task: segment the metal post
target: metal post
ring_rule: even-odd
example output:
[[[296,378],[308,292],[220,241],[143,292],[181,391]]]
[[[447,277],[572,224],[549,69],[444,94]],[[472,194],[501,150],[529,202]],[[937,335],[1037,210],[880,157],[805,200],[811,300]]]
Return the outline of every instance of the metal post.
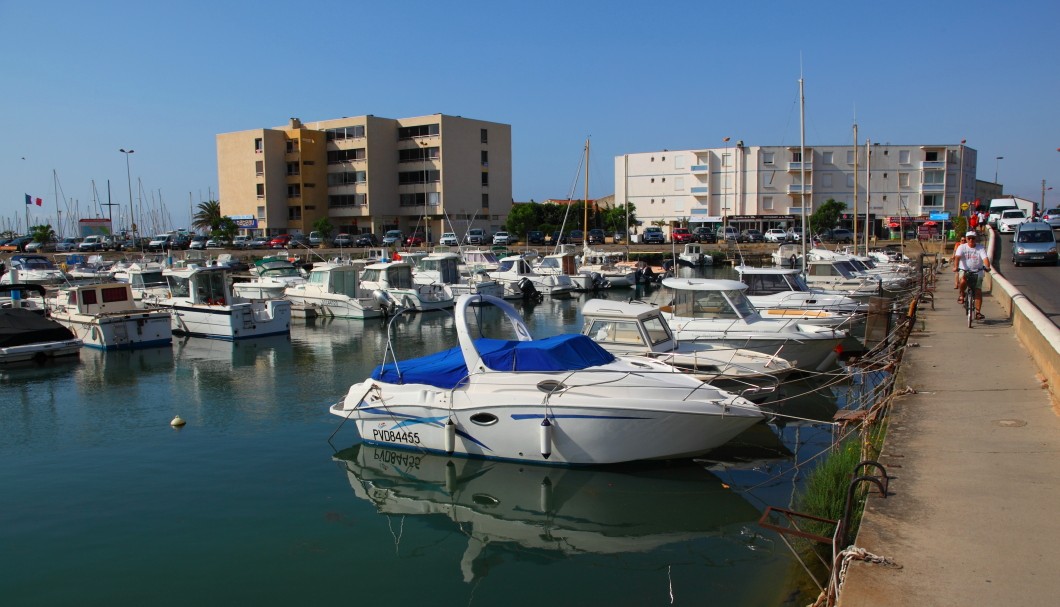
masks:
[[[127,167],[127,177],[129,197],[130,215],[130,230],[135,241],[136,235],[134,211],[131,188],[131,174],[129,160],[129,156],[136,151],[132,149],[126,150],[123,148],[118,151],[125,154]]]

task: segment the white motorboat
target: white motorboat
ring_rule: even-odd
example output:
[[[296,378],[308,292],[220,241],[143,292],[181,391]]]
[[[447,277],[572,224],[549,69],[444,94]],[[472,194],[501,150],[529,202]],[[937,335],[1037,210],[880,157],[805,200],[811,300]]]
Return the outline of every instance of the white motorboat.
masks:
[[[253,277],[249,280],[233,281],[232,289],[236,296],[247,299],[265,300],[270,299],[283,299],[286,288],[306,283],[306,276],[297,266],[286,258],[272,257],[267,257],[256,262],[252,271]]]
[[[108,281],[112,280],[114,262],[106,262],[101,255],[86,256],[80,253],[69,253],[55,256],[59,269],[68,275],[71,280],[84,281]]]
[[[45,289],[40,285],[26,284],[5,285],[0,291],[10,294],[10,301],[0,307],[0,365],[35,362],[40,363],[56,359],[76,360],[84,344],[69,329],[44,315],[41,310],[29,309],[20,307],[23,293],[31,290],[43,297]]]
[[[532,271],[540,276],[560,277],[560,280],[568,280],[575,290],[582,291],[592,291],[602,289],[609,286],[600,273],[581,272],[578,267],[578,262],[574,253],[568,249],[569,245],[561,245],[560,250],[554,253],[539,257],[532,261],[528,256],[523,257],[531,262]]]
[[[713,265],[713,256],[705,253],[701,244],[697,243],[686,243],[681,251],[678,255],[678,259],[692,266]]]
[[[576,288],[571,280],[570,276],[564,273],[550,274],[542,274],[534,270],[529,260],[524,255],[511,255],[501,259],[498,269],[490,273],[490,277],[505,284],[512,284],[518,287],[525,293],[531,291],[530,286],[538,293],[556,298],[570,298]]]
[[[157,308],[170,310],[172,319],[173,334],[231,340],[290,334],[291,302],[284,300],[249,300],[237,297],[231,291],[228,278],[229,270],[223,266],[201,267],[191,266],[164,270],[163,274],[167,282],[167,290],[153,289],[144,294],[142,301],[145,308]]]
[[[362,295],[373,295],[377,291],[385,298],[391,308],[399,307],[418,312],[451,308],[454,304],[454,295],[441,285],[417,285],[413,279],[412,266],[404,262],[381,262],[367,265],[360,277]]]
[[[498,298],[466,294],[458,299],[456,310],[457,347],[414,360],[384,362],[367,379],[352,386],[344,399],[329,408],[333,414],[354,421],[363,441],[373,444],[477,457],[555,464],[605,464],[648,459],[667,459],[694,456],[718,447],[764,417],[758,408],[748,400],[717,389],[689,375],[675,372],[669,365],[643,357],[617,358],[581,334],[567,334],[535,341],[514,307]],[[485,317],[491,305],[500,308],[516,339],[474,338],[485,329],[482,323],[472,329],[468,320],[469,305],[484,306],[475,317]]]
[[[52,318],[69,329],[84,342],[84,346],[104,350],[145,348],[170,345],[172,341],[171,313],[166,310],[141,308],[136,305],[130,284],[120,282],[77,284],[62,288],[49,301],[49,313]]]
[[[284,292],[286,299],[295,304],[318,306],[322,314],[333,317],[363,319],[383,316],[383,309],[380,301],[373,297],[362,296],[358,274],[358,268],[352,265],[323,263],[314,265],[308,281],[288,286]]]
[[[457,253],[436,251],[424,256],[420,256],[413,271],[414,282],[421,285],[443,285],[455,296],[466,294],[480,294],[506,298],[519,299],[523,295],[516,289],[508,292],[503,284],[493,280],[484,272],[475,272],[464,274],[460,272],[461,257]]]
[[[451,557],[455,570],[459,546],[454,554],[448,541],[435,546],[438,556],[425,551],[412,530],[427,527],[466,543],[458,564],[465,583],[472,584],[503,564],[532,556],[551,562],[593,554],[621,556],[658,550],[668,545],[689,546],[718,535],[727,541],[739,536],[742,527],[758,519],[761,513],[739,493],[728,489],[719,478],[704,470],[702,464],[592,468],[560,467],[532,467],[514,463],[416,453],[360,444],[336,454],[333,459],[345,472],[355,497],[368,503],[382,516],[422,518],[422,524],[406,525],[406,541],[416,545],[420,558]]]
[[[662,308],[664,316],[679,341],[712,340],[734,347],[754,350],[766,354],[779,354],[801,370],[821,370],[833,365],[838,355],[836,348],[847,335],[845,331],[827,327],[807,324],[791,320],[773,320],[764,318],[748,300],[744,293],[748,286],[739,281],[672,277],[663,280],[663,285],[673,291],[673,304]]]
[[[625,254],[620,252],[596,251],[589,249],[585,249],[580,256],[580,264],[578,268],[578,273],[601,277],[609,288],[617,288],[630,287],[636,285],[636,270],[628,266],[617,265],[621,260],[625,258]]]
[[[882,294],[884,287],[883,280],[879,277],[867,276],[858,272],[847,263],[840,260],[811,260],[807,265],[805,279],[808,286],[817,289],[824,289],[840,293],[857,300],[867,302],[870,297]]]
[[[801,244],[795,243],[783,243],[778,246],[777,250],[772,253],[771,257],[774,265],[792,269],[801,268],[803,265],[803,257]]]
[[[735,392],[755,402],[766,399],[783,380],[796,369],[791,363],[781,357],[704,341],[677,342],[658,307],[634,303],[618,302],[600,299],[590,299],[582,306],[582,316],[584,320],[582,333],[613,354],[632,356],[645,356],[670,364],[680,371],[724,389]]]
[[[495,253],[491,249],[473,248],[466,248],[461,251],[461,255],[466,271],[473,273],[478,272],[492,273],[498,269],[500,262]]]
[[[42,255],[26,254],[16,254],[7,260],[6,266],[7,270],[0,279],[0,284],[6,285],[21,284],[56,285],[67,281],[67,276],[49,258]]]
[[[743,282],[749,286],[746,292],[748,298],[757,309],[824,310],[822,311],[849,313],[864,313],[867,307],[864,303],[836,292],[830,292],[823,289],[811,289],[804,280],[799,270],[774,267],[759,268],[740,265],[735,268]]]

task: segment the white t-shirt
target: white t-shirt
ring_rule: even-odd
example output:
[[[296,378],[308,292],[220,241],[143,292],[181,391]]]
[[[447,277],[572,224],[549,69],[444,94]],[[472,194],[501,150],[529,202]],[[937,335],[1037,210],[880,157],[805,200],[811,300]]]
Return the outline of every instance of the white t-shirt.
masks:
[[[955,250],[955,255],[958,259],[959,269],[974,272],[982,272],[987,256],[985,249],[982,245],[977,245],[973,247],[966,243],[961,245]]]

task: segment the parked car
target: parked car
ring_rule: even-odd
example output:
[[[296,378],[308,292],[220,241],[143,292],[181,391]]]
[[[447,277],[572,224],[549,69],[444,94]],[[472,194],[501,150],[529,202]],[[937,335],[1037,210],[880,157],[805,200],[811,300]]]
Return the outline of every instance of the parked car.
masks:
[[[313,231],[309,233],[308,241],[308,245],[311,247],[319,248],[323,246],[325,240],[322,232],[317,231]]]
[[[189,245],[189,249],[194,250],[204,250],[207,246],[207,241],[209,240],[206,236],[199,235],[192,237]]]
[[[507,245],[512,244],[512,240],[508,232],[504,231],[500,231],[495,233],[492,241],[494,245]]]
[[[582,244],[584,239],[584,231],[575,229],[577,230],[571,230],[569,234],[569,242],[572,244]]]
[[[403,240],[403,233],[399,230],[389,230],[384,235],[381,243],[385,246],[397,246],[401,244]]]
[[[568,243],[568,239],[567,235],[562,233],[558,231],[554,231],[549,235],[547,244],[552,245],[560,244],[564,244]]]
[[[282,234],[274,237],[269,240],[267,244],[268,248],[276,249],[281,248],[286,248],[289,244],[292,238],[292,236],[288,234]]]
[[[764,242],[764,236],[760,230],[754,229],[746,229],[741,231],[740,236],[740,241],[747,243],[759,243]]]
[[[528,231],[527,237],[528,239],[528,244],[534,244],[545,245],[545,236],[543,232],[538,230]]]
[[[826,242],[839,243],[852,243],[854,239],[854,235],[851,230],[843,228],[832,228],[834,229],[826,230],[821,236],[822,240]]]
[[[446,232],[442,234],[438,244],[445,246],[458,246],[459,240],[456,234],[452,232]]]
[[[178,248],[177,243],[177,235],[167,233],[157,235],[151,238],[148,243],[147,248],[148,251],[166,251]]]
[[[372,247],[378,245],[378,241],[373,233],[360,233],[353,240],[353,245],[360,247]]]
[[[488,236],[484,229],[476,228],[470,228],[465,237],[465,244],[474,245],[485,245],[488,241]]]
[[[354,246],[354,237],[348,233],[338,233],[332,241],[332,246],[341,248]],[[367,235],[371,237],[371,234]]]
[[[1017,226],[1027,221],[1026,215],[1022,209],[1010,209],[1002,212],[997,222],[998,232],[1005,233],[1015,232]]]
[[[227,248],[228,243],[220,238],[215,237],[208,239],[205,243],[205,249],[222,249]]]
[[[787,234],[790,241],[796,242],[800,242],[802,239],[802,235],[803,231],[801,226],[799,227],[795,227],[789,228]]]
[[[647,244],[666,244],[666,239],[665,234],[660,226],[650,226],[645,228],[643,233],[641,236],[641,242]]]
[[[73,252],[79,250],[78,246],[81,242],[81,238],[68,237],[56,244],[56,252]]]
[[[10,241],[4,246],[13,251],[25,252],[27,245],[34,240],[31,236],[20,236],[22,237],[17,237]]]
[[[57,244],[55,240],[51,240],[44,242],[33,240],[25,245],[25,252],[38,253],[50,252],[55,251],[56,244]]]
[[[258,236],[250,239],[246,247],[255,249],[262,248],[267,248],[270,239],[262,236]]]
[[[1044,222],[1028,222],[1017,225],[1013,239],[1011,261],[1017,267],[1025,263],[1042,263],[1055,265],[1058,261],[1057,242],[1051,226]]]
[[[235,236],[231,245],[233,249],[244,249],[248,248],[250,240],[249,236],[243,235]]]
[[[784,229],[778,228],[773,228],[766,231],[763,236],[764,242],[777,243],[782,243],[788,241],[788,234]]]
[[[716,236],[718,241],[728,240],[729,241],[737,241],[739,238],[739,231],[733,226],[724,226],[717,229]]]
[[[126,238],[120,240],[115,243],[115,251],[142,251],[147,249],[149,242],[153,239],[145,237],[141,238],[126,237]]]
[[[708,227],[704,226],[700,226],[693,230],[693,234],[697,241],[701,243],[716,243],[717,239],[715,231]]]
[[[1041,217],[1041,221],[1049,224],[1053,230],[1060,228],[1060,208],[1053,208],[1045,210]]]
[[[421,232],[415,232],[405,239],[405,245],[411,247],[424,245],[425,241],[425,235]]]
[[[288,244],[288,248],[309,248],[309,240],[307,236],[303,234],[296,234],[291,236],[291,238]]]
[[[77,248],[78,251],[87,252],[98,252],[104,250],[103,236],[99,235],[88,235],[80,243]]]
[[[674,243],[679,244],[691,243],[695,241],[695,237],[691,231],[687,228],[678,227],[673,229],[671,233],[671,238]]]
[[[587,232],[587,238],[588,244],[603,244],[606,239],[606,235],[603,229],[592,229]]]

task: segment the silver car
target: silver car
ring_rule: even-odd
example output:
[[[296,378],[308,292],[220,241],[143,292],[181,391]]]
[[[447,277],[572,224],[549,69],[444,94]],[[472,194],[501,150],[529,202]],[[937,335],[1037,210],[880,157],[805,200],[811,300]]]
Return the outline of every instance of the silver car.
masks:
[[[1052,208],[1045,211],[1042,216],[1042,221],[1048,223],[1052,229],[1060,229],[1060,208]]]
[[[1017,225],[1012,244],[1012,262],[1016,267],[1026,263],[1056,264],[1058,259],[1057,244],[1052,228],[1047,222],[1028,222]]]

